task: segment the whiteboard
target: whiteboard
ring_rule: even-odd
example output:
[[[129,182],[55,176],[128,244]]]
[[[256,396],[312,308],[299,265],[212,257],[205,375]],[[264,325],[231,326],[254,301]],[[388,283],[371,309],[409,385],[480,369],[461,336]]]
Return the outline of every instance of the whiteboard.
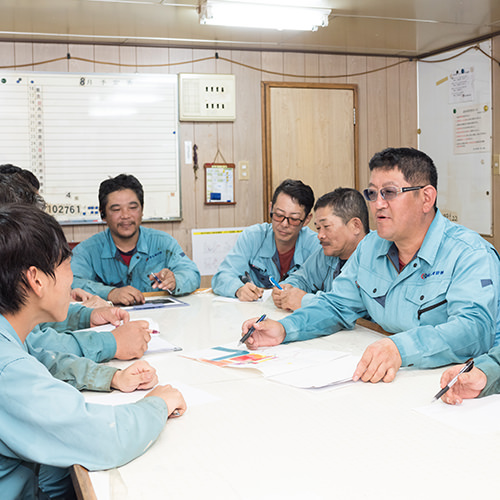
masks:
[[[98,185],[104,180],[122,173],[135,175],[143,185],[145,194],[144,220],[177,220],[181,218],[178,132],[177,81],[176,75],[114,74],[24,73],[0,72],[0,108],[2,112],[0,123],[0,164],[10,163],[32,171],[41,181],[40,191],[48,205],[47,210],[61,222],[73,224],[99,222],[98,201]]]
[[[438,206],[442,213],[451,220],[459,223],[484,235],[492,235],[492,174],[491,170],[492,152],[491,60],[483,54],[473,49],[455,59],[438,63],[418,62],[418,71],[419,127],[421,131],[419,138],[419,148],[430,156],[435,162],[438,172]],[[445,59],[464,51],[466,47],[427,58],[424,61]],[[491,42],[487,41],[480,44],[481,49],[491,55]]]

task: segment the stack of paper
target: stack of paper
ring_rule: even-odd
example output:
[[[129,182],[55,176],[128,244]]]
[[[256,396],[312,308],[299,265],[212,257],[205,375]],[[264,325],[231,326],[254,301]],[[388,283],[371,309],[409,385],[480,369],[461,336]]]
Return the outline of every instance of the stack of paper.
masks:
[[[289,345],[282,345],[250,351],[234,343],[185,354],[185,357],[212,364],[222,367],[245,368],[253,368],[259,370],[267,379],[297,387],[310,389],[342,384],[350,381],[360,358],[341,351],[327,351],[315,349],[306,349]]]

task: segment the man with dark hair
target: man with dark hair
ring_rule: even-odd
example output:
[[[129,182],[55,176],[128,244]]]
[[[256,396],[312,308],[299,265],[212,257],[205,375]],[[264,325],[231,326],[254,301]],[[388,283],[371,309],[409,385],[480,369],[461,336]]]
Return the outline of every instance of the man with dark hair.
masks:
[[[311,218],[310,212],[314,203],[314,195],[312,189],[300,181],[287,179],[280,184],[275,191],[269,207],[272,223],[257,224],[246,228],[239,237],[234,247],[220,265],[212,280],[212,288],[215,294],[231,297],[236,297],[243,301],[254,301],[261,297],[264,288],[272,288],[271,277],[276,281],[280,281],[293,274],[318,247],[318,242],[311,230],[306,227]]]
[[[18,174],[34,189],[36,193],[40,190],[40,183],[36,176],[30,171],[11,164],[4,164],[0,166],[0,174]]]
[[[165,232],[141,226],[144,203],[144,195],[142,185],[134,176],[121,174],[116,177],[102,181],[99,190],[99,207],[102,219],[107,223],[108,228],[84,241],[75,247],[72,267],[75,277],[73,286],[86,290],[114,303],[127,305],[144,303],[145,299],[143,293],[154,289],[167,290],[172,294],[179,295],[193,292],[200,285],[200,274],[195,264],[188,258],[174,238]]]
[[[125,360],[142,357],[147,348],[147,344],[150,339],[149,326],[146,321],[129,321],[129,313],[119,308],[101,307],[91,309],[81,304],[70,304],[67,317],[63,322],[37,325],[28,337],[26,341],[30,348],[40,347],[58,352],[70,353],[91,359],[96,362],[103,362],[115,358]],[[17,173],[0,173],[0,204],[25,204],[40,208],[45,206],[44,200],[25,179]],[[75,331],[110,323],[115,326],[106,332],[84,331]]]
[[[0,204],[23,203],[36,206],[37,208],[44,209],[45,204],[42,198],[38,194],[31,184],[27,183],[26,179],[18,173],[4,173],[0,171]]]
[[[353,375],[354,380],[391,382],[402,365],[429,368],[460,362],[489,350],[495,339],[500,273],[499,256],[493,247],[473,231],[445,219],[435,207],[437,175],[433,161],[422,152],[407,148],[390,148],[375,155],[369,163],[371,174],[369,186],[364,192],[378,228],[363,239],[333,284],[331,292],[323,294],[279,322],[268,320],[255,324],[255,320],[246,321],[243,326],[243,334],[254,324],[255,331],[246,343],[253,348],[331,334],[343,328],[352,329],[357,318],[367,315],[393,336],[375,342],[366,349]]]
[[[68,311],[72,278],[70,263],[71,252],[60,226],[50,215],[26,205],[0,206],[0,254],[2,258],[0,274],[0,490],[2,498],[44,499],[55,498],[74,499],[68,467],[78,463],[91,470],[107,469],[123,465],[143,453],[159,435],[169,415],[184,413],[186,407],[181,394],[170,386],[158,386],[137,403],[118,406],[88,405],[77,389],[108,391],[113,388],[126,392],[153,387],[158,381],[155,370],[144,361],[138,361],[123,371],[109,366],[97,365],[90,360],[39,349],[31,351],[24,342],[29,333],[41,321],[63,321]]]
[[[369,232],[369,224],[367,207],[362,195],[357,190],[348,188],[338,188],[333,191],[324,195],[318,199],[314,207],[315,215],[315,223],[321,248],[311,255],[298,270],[281,283],[282,290],[274,288],[272,294],[275,305],[280,308],[293,311],[308,304],[316,294],[330,291],[334,280],[340,273],[344,265],[365,235]]]

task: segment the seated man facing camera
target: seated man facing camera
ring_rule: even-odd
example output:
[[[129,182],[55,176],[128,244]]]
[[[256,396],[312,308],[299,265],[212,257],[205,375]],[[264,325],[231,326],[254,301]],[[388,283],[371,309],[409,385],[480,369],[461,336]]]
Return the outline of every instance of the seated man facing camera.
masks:
[[[106,231],[98,233],[76,246],[73,253],[72,268],[75,277],[73,287],[84,289],[116,304],[130,305],[145,303],[143,292],[158,290],[166,290],[175,295],[189,294],[200,286],[200,275],[196,265],[188,258],[174,238],[165,232],[141,226],[144,203],[143,187],[133,175],[120,174],[116,177],[103,181],[99,188],[99,206],[102,219],[108,224]]]

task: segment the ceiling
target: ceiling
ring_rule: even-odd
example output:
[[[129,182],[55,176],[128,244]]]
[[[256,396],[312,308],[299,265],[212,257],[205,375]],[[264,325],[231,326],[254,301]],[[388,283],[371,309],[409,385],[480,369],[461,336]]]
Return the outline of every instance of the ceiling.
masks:
[[[500,33],[500,0],[280,0],[287,5],[307,5],[332,9],[328,26],[313,32],[300,32],[230,28],[199,25],[198,0],[0,0],[0,40],[86,43],[188,47],[220,49],[266,50],[384,55],[410,57],[417,57]]]

